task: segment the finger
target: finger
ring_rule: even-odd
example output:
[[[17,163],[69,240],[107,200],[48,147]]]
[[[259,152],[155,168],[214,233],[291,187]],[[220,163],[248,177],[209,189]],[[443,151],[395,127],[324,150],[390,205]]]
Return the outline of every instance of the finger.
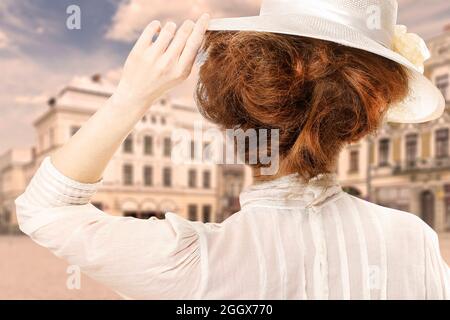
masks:
[[[155,35],[159,32],[161,28],[161,24],[159,21],[155,20],[150,23],[145,29],[142,34],[137,41],[132,50],[133,53],[142,52],[146,49],[152,44],[152,40]]]
[[[154,44],[151,48],[152,52],[158,56],[164,53],[169,45],[175,34],[176,30],[176,24],[173,22],[168,22],[161,31],[157,39]]]
[[[194,63],[199,49],[203,41],[204,36],[208,27],[209,21],[210,18],[208,14],[203,14],[197,22],[192,33],[189,38],[179,60],[179,67],[185,69],[191,69]]]
[[[192,33],[196,24],[190,20],[186,20],[183,24],[178,31],[175,37],[167,50],[165,55],[167,59],[176,59],[177,62],[184,48],[189,37]]]

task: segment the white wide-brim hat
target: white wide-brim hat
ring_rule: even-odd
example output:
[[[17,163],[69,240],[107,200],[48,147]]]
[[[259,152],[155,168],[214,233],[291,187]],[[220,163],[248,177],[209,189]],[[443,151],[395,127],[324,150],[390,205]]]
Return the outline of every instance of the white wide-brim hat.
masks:
[[[394,0],[262,0],[260,16],[217,19],[210,20],[209,31],[250,31],[278,33],[320,39],[370,52],[394,61],[406,67],[410,75],[409,94],[403,101],[390,106],[387,115],[387,122],[410,123],[421,123],[437,119],[443,114],[445,107],[445,99],[441,93],[423,74],[423,62],[430,57],[424,41],[416,35],[406,32],[406,27],[397,25],[398,2]]]

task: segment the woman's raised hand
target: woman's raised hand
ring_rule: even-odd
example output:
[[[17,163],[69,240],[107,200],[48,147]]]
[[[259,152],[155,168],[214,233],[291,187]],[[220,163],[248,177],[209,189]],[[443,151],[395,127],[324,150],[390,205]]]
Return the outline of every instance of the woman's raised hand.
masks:
[[[103,107],[99,109],[67,143],[52,155],[52,162],[63,174],[79,182],[92,183],[99,180],[109,162],[121,144],[146,112],[151,103],[165,92],[178,84],[188,77],[191,71],[209,23],[209,15],[203,15],[197,22],[185,21],[177,32],[175,23],[168,23],[162,28],[159,22],[155,21],[149,24],[135,45],[126,62],[118,88],[111,98]],[[152,42],[154,36],[159,33],[156,41]]]
[[[152,102],[168,90],[179,84],[189,76],[209,23],[209,14],[203,14],[196,23],[186,20],[178,30],[175,23],[171,22],[162,27],[159,21],[154,21],[149,24],[139,38],[126,61],[120,83],[113,97],[115,102],[125,106],[133,106],[146,108],[150,106]],[[152,42],[154,36],[159,33],[156,41]]]

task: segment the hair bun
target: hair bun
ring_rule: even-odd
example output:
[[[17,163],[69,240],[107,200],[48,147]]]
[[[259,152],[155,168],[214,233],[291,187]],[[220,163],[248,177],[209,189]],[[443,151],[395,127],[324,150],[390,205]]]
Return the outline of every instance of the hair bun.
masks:
[[[209,53],[200,70],[200,76],[196,95],[199,108],[209,120],[225,128],[232,128],[238,125],[245,129],[275,128],[280,129],[280,155],[285,173],[298,173],[306,179],[331,171],[339,152],[346,143],[354,142],[377,130],[389,104],[405,98],[408,88],[408,78],[406,70],[400,65],[377,55],[325,41],[295,36],[258,32],[208,32],[203,49]]]

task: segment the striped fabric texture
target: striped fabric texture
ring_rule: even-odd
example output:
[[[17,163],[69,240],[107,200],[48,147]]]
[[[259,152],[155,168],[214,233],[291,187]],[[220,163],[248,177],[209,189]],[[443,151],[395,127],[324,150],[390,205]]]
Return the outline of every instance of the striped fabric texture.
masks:
[[[52,165],[50,157],[46,157],[24,193],[16,199],[17,215],[21,230],[34,240],[71,264],[79,266],[83,272],[129,299],[450,299],[450,272],[440,253],[437,234],[419,218],[412,214],[379,206],[344,193],[334,174],[320,175],[308,183],[303,183],[296,174],[254,185],[244,190],[240,197],[242,210],[221,223],[205,223],[189,221],[174,213],[167,213],[164,220],[153,218],[146,220],[111,216],[94,207],[89,201],[103,183],[83,184],[66,177]]]

